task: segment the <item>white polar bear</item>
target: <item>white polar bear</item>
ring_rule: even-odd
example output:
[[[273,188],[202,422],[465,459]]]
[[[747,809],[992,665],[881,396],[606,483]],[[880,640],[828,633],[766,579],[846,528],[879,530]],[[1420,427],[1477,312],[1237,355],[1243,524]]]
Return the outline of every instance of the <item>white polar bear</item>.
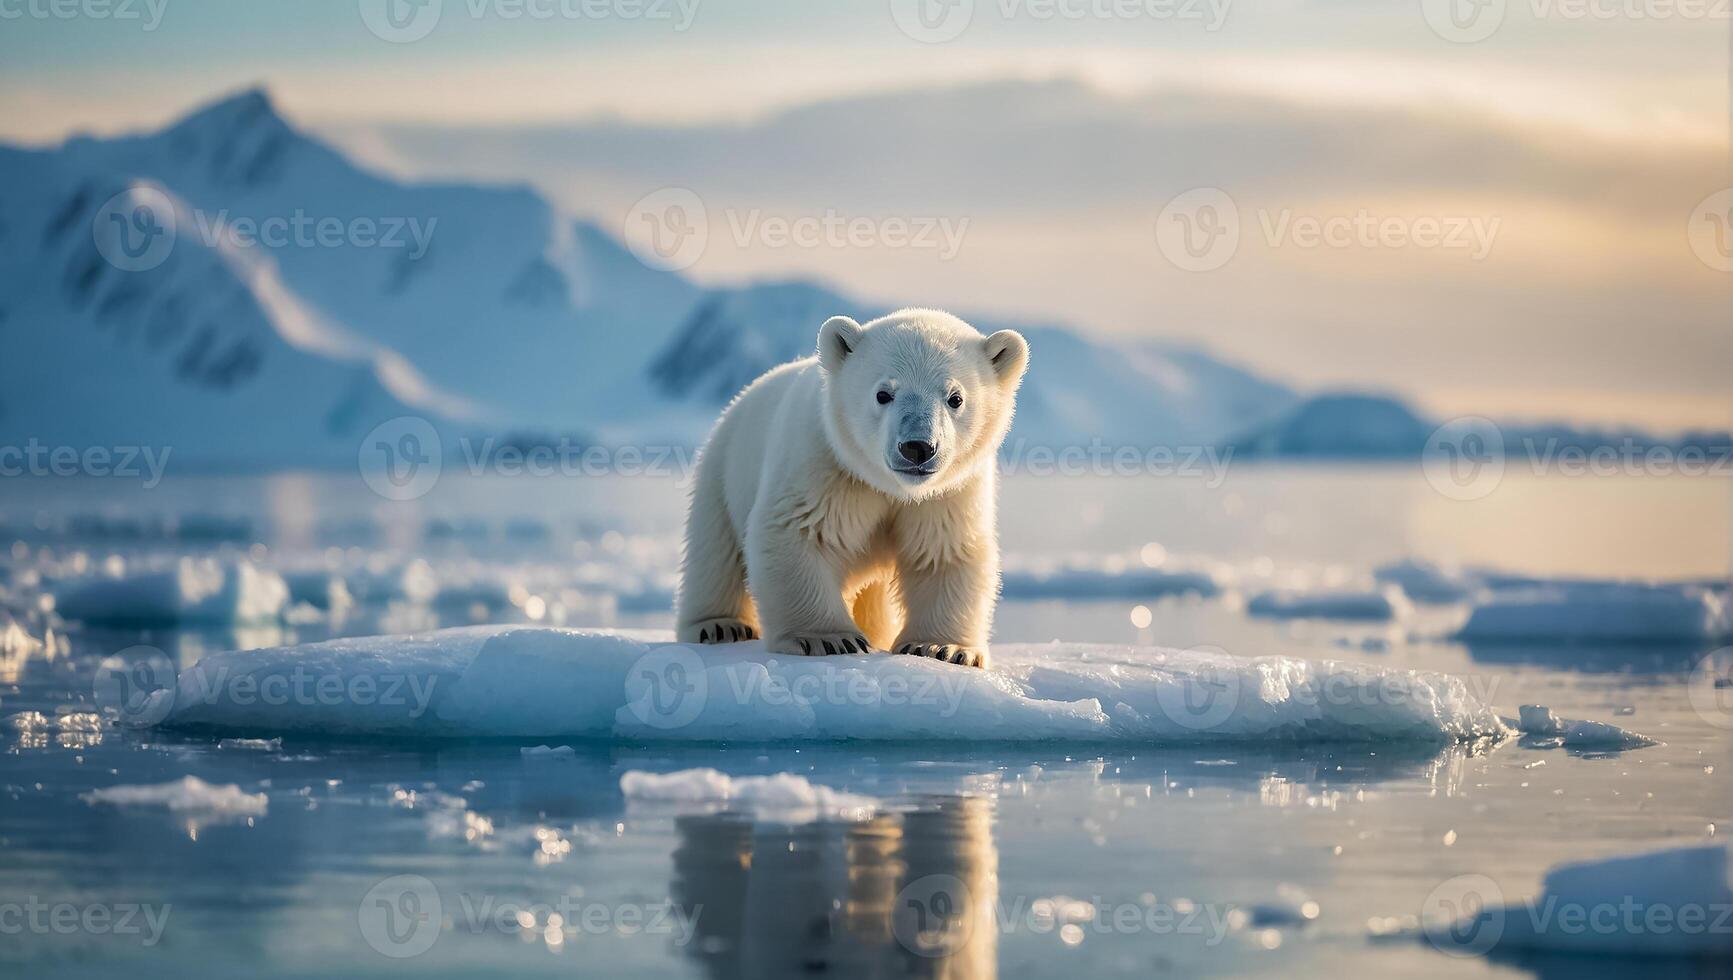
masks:
[[[985,668],[999,573],[996,519],[997,451],[1007,432],[1029,351],[1023,336],[1007,329],[986,337],[954,315],[910,308],[862,325],[845,316],[832,317],[818,331],[818,356],[776,367],[752,383],[727,407],[700,456],[687,524],[682,582],[675,608],[680,641],[716,644],[763,636],[770,652],[811,655],[888,650]]]

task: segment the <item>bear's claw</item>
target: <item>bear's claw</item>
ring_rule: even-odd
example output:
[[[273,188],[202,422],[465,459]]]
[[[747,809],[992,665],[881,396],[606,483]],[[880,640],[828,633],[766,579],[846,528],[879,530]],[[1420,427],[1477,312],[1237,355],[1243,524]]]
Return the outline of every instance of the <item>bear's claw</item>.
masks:
[[[872,648],[863,635],[854,633],[795,636],[789,638],[790,645],[798,647],[798,654],[809,656],[821,656],[872,652]],[[778,650],[773,646],[773,652],[797,652],[792,649]]]
[[[682,642],[696,642],[702,644],[716,644],[740,642],[756,639],[758,635],[756,628],[742,621],[734,619],[714,619],[701,622],[678,631]]]
[[[895,654],[923,657],[965,666],[985,668],[987,658],[984,651],[956,644],[910,642],[897,645],[894,649]]]

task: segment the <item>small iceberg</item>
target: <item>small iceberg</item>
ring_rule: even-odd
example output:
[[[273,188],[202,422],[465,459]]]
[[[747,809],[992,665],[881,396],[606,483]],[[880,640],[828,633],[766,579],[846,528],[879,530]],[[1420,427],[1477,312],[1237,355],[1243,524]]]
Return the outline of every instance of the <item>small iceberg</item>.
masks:
[[[1659,745],[1658,740],[1608,723],[1558,718],[1548,706],[1531,704],[1521,706],[1519,719],[1516,726],[1530,741],[1551,746],[1584,750],[1618,751]]]
[[[281,576],[245,561],[220,562],[213,559],[181,558],[169,567],[119,570],[118,574],[100,574],[64,582],[56,597],[56,609],[61,617],[90,625],[156,627],[195,623],[218,624],[276,622],[288,602],[289,588]]]
[[[1406,616],[1408,606],[1400,591],[1394,588],[1360,590],[1348,589],[1284,590],[1263,593],[1252,598],[1246,608],[1250,615],[1268,618],[1293,619],[1311,618],[1376,622],[1389,622]]]
[[[995,645],[993,669],[987,671],[880,653],[812,658],[768,654],[760,641],[705,648],[671,643],[665,631],[597,630],[488,626],[221,653],[206,657],[159,693],[164,725],[255,737],[294,732],[348,735],[717,741],[811,740],[1142,743],[1380,741],[1458,742],[1513,734],[1461,678],[1432,672],[1281,657],[1242,658],[1210,651],[1068,643]]]
[[[235,784],[213,785],[190,775],[180,780],[157,785],[118,785],[97,789],[81,795],[81,799],[92,804],[162,807],[174,812],[193,812],[209,815],[230,815],[253,816],[262,815],[267,811],[268,799],[264,793],[248,794]]]
[[[1475,606],[1456,638],[1466,642],[1656,643],[1661,642],[1710,642],[1733,635],[1726,593],[1698,584],[1663,584],[1612,582],[1560,582],[1498,593]]]
[[[1481,954],[1497,958],[1519,951],[1606,955],[1724,957],[1733,954],[1733,869],[1726,844],[1708,844],[1560,865],[1547,872],[1540,896],[1507,905],[1490,879],[1464,875],[1465,895],[1448,895],[1439,908],[1454,911],[1465,905],[1468,912],[1429,919],[1421,924],[1420,933],[1443,952]]]
[[[764,819],[809,822],[822,818],[859,820],[868,819],[883,806],[877,799],[815,785],[799,775],[784,772],[765,776],[732,777],[713,769],[703,768],[660,774],[635,770],[626,772],[620,779],[621,792],[629,805],[667,807],[688,811],[695,807],[745,813]]]

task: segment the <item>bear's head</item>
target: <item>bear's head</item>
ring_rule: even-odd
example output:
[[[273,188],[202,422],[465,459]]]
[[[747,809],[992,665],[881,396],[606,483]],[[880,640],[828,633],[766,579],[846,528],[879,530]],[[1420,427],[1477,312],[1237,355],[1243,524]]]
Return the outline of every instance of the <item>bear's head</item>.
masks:
[[[831,447],[845,467],[861,480],[891,496],[912,500],[934,496],[959,485],[991,465],[1012,421],[1016,393],[1028,360],[1028,346],[1022,335],[1007,329],[985,337],[956,316],[932,310],[906,309],[862,325],[844,315],[830,318],[819,330],[818,350],[825,388],[825,428]]]

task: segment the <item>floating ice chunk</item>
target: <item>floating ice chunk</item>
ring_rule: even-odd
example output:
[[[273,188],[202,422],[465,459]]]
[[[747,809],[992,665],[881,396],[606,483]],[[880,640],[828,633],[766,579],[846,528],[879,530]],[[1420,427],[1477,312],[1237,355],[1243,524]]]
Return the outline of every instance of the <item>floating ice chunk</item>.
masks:
[[[559,746],[540,745],[536,746],[520,748],[520,755],[525,758],[570,758],[575,756],[575,749],[570,746]]]
[[[247,738],[228,738],[220,739],[217,744],[220,750],[244,750],[273,752],[281,750],[283,740],[279,737],[269,739]]]
[[[280,576],[244,561],[223,563],[212,559],[181,558],[168,568],[129,569],[116,576],[94,576],[67,582],[56,603],[59,615],[89,624],[140,626],[164,626],[185,623],[251,623],[277,620],[288,599],[288,587]]]
[[[323,612],[340,612],[354,606],[355,600],[342,577],[321,571],[297,571],[284,574],[292,603],[308,605]]]
[[[1529,704],[1519,707],[1519,726],[1522,733],[1534,735],[1550,735],[1563,733],[1564,724],[1547,705]]]
[[[1519,950],[1542,950],[1568,953],[1697,956],[1733,954],[1733,931],[1725,926],[1726,910],[1733,907],[1733,869],[1726,844],[1708,844],[1560,865],[1547,873],[1540,896],[1514,905],[1491,902],[1471,916],[1454,922],[1431,923],[1422,931],[1428,939],[1448,951],[1461,947],[1495,956]]]
[[[1149,598],[1188,594],[1211,597],[1219,594],[1227,583],[1227,572],[1213,567],[1184,568],[1164,562],[1158,568],[1141,561],[1111,556],[1105,559],[1076,557],[1060,562],[1038,563],[1009,562],[1002,576],[1003,596],[1019,600]]]
[[[1245,905],[1242,910],[1246,913],[1246,925],[1253,928],[1304,926],[1316,920],[1320,913],[1320,905],[1302,889],[1294,885],[1285,883],[1277,886],[1274,896],[1266,900]]]
[[[1501,719],[1458,678],[1429,672],[1274,657],[1248,659],[1212,652],[1079,644],[997,645],[991,672],[883,653],[815,658],[769,655],[758,641],[705,649],[665,642],[665,631],[599,631],[490,626],[214,654],[180,675],[166,724],[250,734],[305,731],[322,733],[659,740],[1106,741],[1153,743],[1416,740],[1446,742],[1509,734]]]
[[[662,774],[633,770],[621,776],[621,790],[628,803],[660,805],[688,808],[695,806],[718,807],[768,817],[809,820],[825,817],[857,820],[870,818],[881,806],[879,800],[813,784],[797,774],[783,773],[765,776],[731,777],[714,769],[702,768]]]
[[[1661,743],[1647,736],[1606,723],[1592,721],[1561,719],[1547,706],[1531,704],[1521,706],[1519,720],[1516,726],[1524,735],[1539,739],[1550,740],[1547,744],[1560,747],[1590,750],[1622,750],[1653,746]]]
[[[1411,600],[1422,603],[1454,603],[1470,598],[1482,585],[1473,575],[1456,568],[1416,559],[1410,559],[1385,564],[1374,570],[1374,577],[1379,583],[1397,586]]]
[[[176,812],[191,811],[212,814],[261,815],[267,811],[268,799],[264,793],[248,794],[235,784],[213,785],[190,775],[180,780],[156,785],[119,785],[97,789],[81,795],[81,799],[93,804],[106,803],[117,805],[159,806]]]
[[[1558,583],[1493,595],[1476,606],[1457,637],[1465,641],[1632,642],[1682,642],[1715,640],[1731,634],[1727,596],[1700,585],[1596,582]]]
[[[1266,592],[1255,597],[1248,603],[1247,610],[1250,615],[1273,618],[1316,618],[1384,622],[1403,617],[1407,611],[1407,604],[1398,589],[1386,588],[1373,590],[1329,589]]]

